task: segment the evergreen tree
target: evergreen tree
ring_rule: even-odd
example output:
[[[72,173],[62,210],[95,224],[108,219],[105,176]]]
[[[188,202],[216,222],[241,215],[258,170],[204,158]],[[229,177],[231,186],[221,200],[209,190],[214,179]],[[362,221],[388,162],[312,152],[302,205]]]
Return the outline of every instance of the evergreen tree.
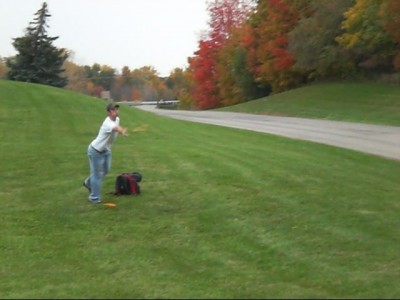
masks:
[[[65,49],[59,49],[51,44],[59,37],[49,37],[46,30],[49,26],[46,23],[47,18],[51,16],[48,12],[47,3],[44,2],[41,9],[36,12],[34,21],[30,22],[25,35],[14,39],[13,46],[18,52],[17,56],[7,59],[7,66],[9,67],[8,78],[12,80],[37,83],[59,87],[64,87],[68,82],[67,78],[61,76],[63,63],[69,57]]]

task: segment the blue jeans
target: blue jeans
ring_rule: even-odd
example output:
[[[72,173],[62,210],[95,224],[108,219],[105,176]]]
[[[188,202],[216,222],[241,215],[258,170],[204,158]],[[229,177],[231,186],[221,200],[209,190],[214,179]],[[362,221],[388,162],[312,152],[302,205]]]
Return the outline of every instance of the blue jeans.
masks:
[[[90,169],[90,177],[86,178],[85,183],[90,187],[90,191],[89,200],[101,200],[101,187],[102,181],[106,174],[110,171],[111,165],[111,151],[106,151],[102,153],[96,151],[93,147],[89,145],[87,153],[88,154]]]

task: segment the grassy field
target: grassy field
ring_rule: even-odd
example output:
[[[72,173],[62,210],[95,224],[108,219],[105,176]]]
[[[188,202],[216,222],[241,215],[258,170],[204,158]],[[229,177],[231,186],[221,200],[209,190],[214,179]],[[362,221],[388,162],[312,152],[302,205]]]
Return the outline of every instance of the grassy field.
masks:
[[[253,101],[221,109],[223,111],[231,111],[286,116],[291,116],[356,122],[376,124],[400,126],[400,85],[386,84],[368,82],[362,83],[321,83],[296,89]]]
[[[132,108],[121,107],[121,123],[132,131],[128,138],[119,137],[113,147],[112,171],[104,181],[104,201],[117,202],[117,208],[87,203],[87,192],[81,185],[88,172],[87,145],[95,136],[105,116],[105,103],[100,100],[53,88],[23,83],[0,81],[0,133],[1,149],[0,196],[2,208],[2,220],[0,228],[0,298],[400,298],[400,217],[400,162],[343,149],[259,133],[168,119]],[[106,193],[113,191],[115,176],[122,172],[135,170],[143,173],[142,194],[137,197],[116,197]],[[133,132],[138,126],[146,127],[147,131]]]

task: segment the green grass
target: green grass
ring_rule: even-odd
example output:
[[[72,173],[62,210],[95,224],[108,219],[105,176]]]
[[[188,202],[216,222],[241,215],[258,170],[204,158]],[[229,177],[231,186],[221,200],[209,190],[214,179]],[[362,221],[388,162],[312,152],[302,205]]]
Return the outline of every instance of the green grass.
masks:
[[[400,162],[338,148],[259,133],[169,119],[127,107],[121,107],[122,124],[132,129],[141,125],[148,125],[148,131],[133,133],[127,138],[119,137],[113,147],[112,172],[105,178],[104,193],[113,191],[115,176],[124,171],[137,170],[143,174],[142,193],[139,197],[116,197],[106,194],[103,200],[117,202],[116,208],[90,204],[81,182],[88,172],[86,152],[88,143],[94,138],[105,115],[104,101],[53,88],[21,83],[0,81],[0,130],[1,152],[0,194],[2,213],[0,232],[0,298],[398,298],[400,294],[400,217]]]
[[[359,83],[326,83],[316,84],[292,90],[256,100],[224,108],[219,110],[275,115],[336,120],[376,124],[400,126],[400,85],[394,85],[369,82]]]

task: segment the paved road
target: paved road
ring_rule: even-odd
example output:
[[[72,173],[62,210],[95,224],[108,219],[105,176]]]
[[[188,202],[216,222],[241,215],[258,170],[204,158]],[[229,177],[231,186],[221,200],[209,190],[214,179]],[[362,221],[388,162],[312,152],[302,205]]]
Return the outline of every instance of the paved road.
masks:
[[[148,105],[135,106],[143,110],[150,111],[157,114],[177,119],[210,124],[274,134],[291,138],[299,139],[351,149],[384,157],[389,159],[400,160],[400,127],[394,126],[384,126],[333,121],[309,119],[290,117],[281,117],[228,112],[204,111],[185,111],[161,109]]]

